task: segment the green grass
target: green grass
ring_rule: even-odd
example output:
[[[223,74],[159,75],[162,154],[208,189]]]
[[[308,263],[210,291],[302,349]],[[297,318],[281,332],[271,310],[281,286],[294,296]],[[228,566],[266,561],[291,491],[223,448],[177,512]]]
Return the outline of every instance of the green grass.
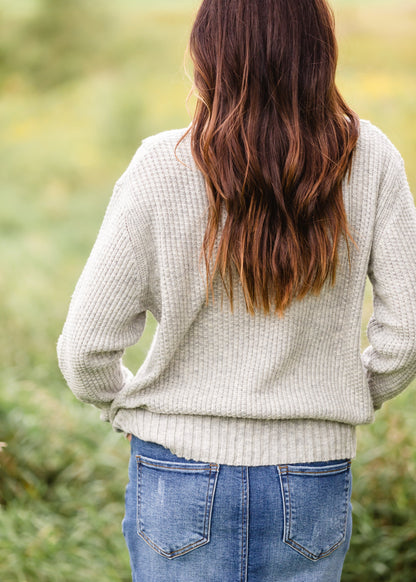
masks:
[[[190,119],[184,103],[190,85],[181,67],[196,1],[124,0],[120,3],[52,0],[28,0],[12,3],[0,0],[0,83],[2,94],[0,106],[2,209],[0,217],[0,238],[3,262],[0,273],[1,365],[0,376],[0,440],[9,444],[0,455],[0,580],[7,582],[73,582],[80,580],[114,582],[130,580],[128,557],[121,531],[124,490],[127,481],[128,443],[99,420],[97,411],[76,401],[64,383],[56,364],[55,344],[63,324],[71,294],[96,235],[114,183],[123,172],[143,137],[165,129],[187,125]],[[359,454],[354,463],[354,532],[342,582],[411,582],[416,568],[416,445],[416,423],[413,408],[415,385],[378,412],[376,424],[359,429]],[[415,83],[416,47],[413,40],[416,14],[411,2],[355,2],[335,1],[340,48],[338,83],[348,101],[363,118],[371,119],[388,134],[404,156],[412,189],[416,193],[416,136]],[[139,344],[126,352],[126,363],[135,371],[143,360],[156,325],[152,317]],[[362,334],[371,312],[371,290],[367,289]]]

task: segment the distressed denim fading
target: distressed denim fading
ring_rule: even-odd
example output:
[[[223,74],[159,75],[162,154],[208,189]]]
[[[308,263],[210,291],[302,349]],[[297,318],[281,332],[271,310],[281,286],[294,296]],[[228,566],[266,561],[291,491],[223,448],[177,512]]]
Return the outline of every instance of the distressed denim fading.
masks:
[[[160,445],[140,440],[132,436],[125,510],[122,526],[130,556],[133,582],[339,582],[351,534],[351,469],[349,460],[283,465],[249,466],[233,466],[193,461],[178,457]]]

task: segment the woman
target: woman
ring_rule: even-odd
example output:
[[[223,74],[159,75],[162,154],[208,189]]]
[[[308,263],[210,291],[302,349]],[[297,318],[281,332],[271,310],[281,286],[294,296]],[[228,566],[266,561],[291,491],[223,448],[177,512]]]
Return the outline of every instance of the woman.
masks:
[[[357,116],[342,99],[334,84],[337,54],[332,13],[324,0],[203,0],[190,39],[198,101],[190,128],[164,132],[145,140],[118,181],[94,247],[74,293],[58,349],[61,370],[76,397],[103,410],[101,417],[132,440],[123,532],[129,549],[134,582],[339,581],[351,534],[351,459],[355,454],[355,426],[374,421],[374,411],[405,388],[416,375],[416,213],[400,154],[380,130]],[[159,323],[147,358],[135,376],[121,364],[124,349],[140,340],[148,310]],[[374,313],[368,327],[370,346],[360,355],[361,312],[367,273],[374,288]]]

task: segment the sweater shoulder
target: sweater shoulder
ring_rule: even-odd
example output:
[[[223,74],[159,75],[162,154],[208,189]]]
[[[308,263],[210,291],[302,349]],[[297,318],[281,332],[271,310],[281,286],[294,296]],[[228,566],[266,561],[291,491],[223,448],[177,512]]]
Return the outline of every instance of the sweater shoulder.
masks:
[[[131,199],[132,203],[137,203],[140,198],[141,204],[147,199],[151,200],[161,196],[165,196],[168,191],[174,190],[178,183],[183,183],[185,173],[198,174],[197,168],[192,156],[190,145],[190,137],[186,127],[164,131],[144,138],[132,157],[125,170],[116,182],[116,187],[123,190],[126,198]]]
[[[407,205],[411,197],[405,169],[404,161],[399,151],[386,134],[377,126],[366,120],[360,120],[360,135],[357,145],[357,154],[353,163],[359,180],[356,184],[366,184],[364,201],[361,187],[355,190],[362,206],[364,202],[368,205],[372,200],[375,210],[375,231],[374,240],[378,240],[384,231],[385,227],[399,212],[403,205]]]
[[[190,147],[190,133],[186,127],[180,129],[173,129],[164,131],[144,138],[135,153],[132,160],[133,164],[140,164],[144,158],[149,163],[158,165],[160,174],[180,164],[181,157],[185,156],[187,163],[192,157]]]
[[[191,152],[190,135],[186,128],[162,131],[143,139],[124,172],[117,181],[115,188],[120,194],[125,215],[130,222],[152,225],[160,224],[168,216],[171,222],[178,213],[191,216],[192,210],[188,202],[192,198],[192,205],[205,204],[205,193],[203,176],[197,167]]]
[[[145,147],[148,149],[156,150],[165,147],[175,146],[178,141],[188,132],[189,127],[187,128],[179,128],[167,130],[154,134],[146,137],[142,140],[141,147]]]
[[[392,168],[400,166],[403,162],[402,156],[397,148],[390,139],[379,127],[368,120],[360,119],[360,133],[357,144],[357,150],[367,157],[371,157],[378,160],[386,170],[388,165]]]
[[[147,190],[159,188],[162,183],[166,186],[167,180],[173,186],[178,179],[182,180],[185,171],[194,174],[198,171],[191,152],[190,141],[190,133],[187,128],[181,128],[164,131],[144,138],[118,182],[127,183],[134,186],[144,185]]]

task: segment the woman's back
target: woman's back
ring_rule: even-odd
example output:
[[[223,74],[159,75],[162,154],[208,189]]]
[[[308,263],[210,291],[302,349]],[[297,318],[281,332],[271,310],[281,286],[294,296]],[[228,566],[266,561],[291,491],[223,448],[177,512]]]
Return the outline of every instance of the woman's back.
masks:
[[[416,251],[408,237],[416,230],[416,214],[399,153],[378,128],[363,120],[350,177],[343,180],[343,196],[348,220],[356,245],[350,245],[349,257],[345,240],[339,247],[339,260],[334,287],[327,280],[320,294],[293,301],[282,317],[258,312],[253,316],[247,312],[241,289],[237,286],[233,313],[226,299],[220,302],[221,281],[216,278],[215,301],[206,305],[206,287],[196,252],[201,246],[207,209],[204,179],[193,161],[188,137],[182,141],[175,155],[175,145],[185,130],[168,131],[145,140],[116,186],[100,235],[75,293],[60,345],[60,362],[69,384],[80,399],[103,404],[119,382],[120,369],[113,356],[118,347],[136,343],[144,329],[146,309],[152,312],[159,324],[146,360],[134,378],[130,378],[106,406],[105,414],[115,427],[162,444],[181,456],[230,464],[264,464],[352,457],[355,453],[355,425],[372,422],[375,407],[405,388],[416,371],[416,314],[414,303]],[[376,311],[368,329],[371,345],[361,359],[360,344],[362,305],[367,271],[373,283]],[[113,319],[97,329],[87,326],[92,317],[104,321],[111,305]],[[100,367],[85,375],[103,345],[110,351],[100,356]]]

